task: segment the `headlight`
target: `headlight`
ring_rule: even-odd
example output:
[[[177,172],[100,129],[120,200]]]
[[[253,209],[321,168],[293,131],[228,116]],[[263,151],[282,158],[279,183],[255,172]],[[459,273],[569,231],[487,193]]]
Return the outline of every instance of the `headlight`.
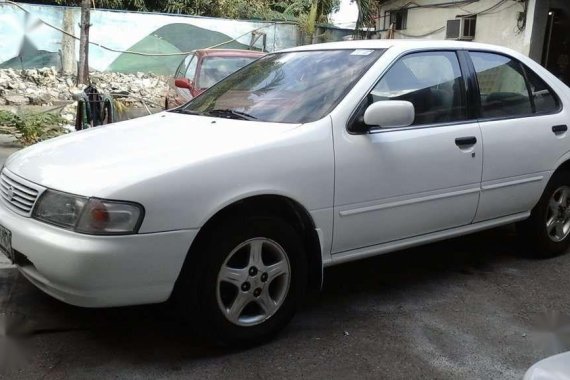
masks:
[[[104,200],[95,198],[87,198],[59,192],[48,190],[42,194],[34,210],[33,217],[39,220],[78,232],[87,234],[106,235],[129,234],[136,233],[142,222],[144,211],[142,207],[136,203]]]
[[[88,200],[87,198],[80,197],[69,194],[52,191],[49,190],[43,193],[34,210],[33,216],[37,219],[69,229],[73,229],[78,221],[82,211]]]

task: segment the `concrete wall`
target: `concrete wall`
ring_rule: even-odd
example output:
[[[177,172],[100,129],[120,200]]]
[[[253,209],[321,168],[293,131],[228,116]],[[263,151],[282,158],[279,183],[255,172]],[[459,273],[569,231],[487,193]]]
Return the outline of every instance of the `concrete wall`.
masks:
[[[499,0],[481,0],[470,3],[458,1],[457,5],[452,4],[441,7],[425,8],[416,6],[416,2],[419,6],[432,6],[444,3],[448,4],[453,2],[449,0],[417,0],[410,4],[409,0],[396,0],[390,2],[385,6],[381,7],[378,23],[379,29],[382,29],[384,22],[384,11],[396,9],[406,6],[408,7],[407,22],[407,29],[396,32],[395,38],[416,38],[445,39],[446,27],[447,20],[454,19],[459,15],[473,14],[481,12],[499,3]],[[524,4],[515,0],[507,0],[498,7],[477,15],[476,33],[474,41],[505,46],[529,56],[534,18],[532,10],[536,1],[543,0],[529,0],[529,10],[526,20],[526,28],[521,32],[517,26],[518,13],[524,10]],[[382,38],[386,37],[387,32],[382,32]]]
[[[297,28],[295,24],[251,21],[132,12],[96,10],[91,13],[91,41],[119,51],[134,51],[163,54],[179,53],[207,47],[236,38],[237,40],[220,47],[225,48],[249,48],[251,37],[251,31],[258,29],[267,35],[266,50],[273,51],[297,45]],[[34,68],[48,66],[60,66],[61,60],[62,33],[47,26],[40,19],[62,29],[65,9],[71,9],[75,27],[74,35],[79,36],[80,9],[74,8],[21,4],[32,16],[29,16],[15,5],[0,4],[0,68]],[[160,56],[156,57],[135,55],[111,51],[91,45],[89,61],[91,68],[101,71],[136,72],[153,72],[159,74],[172,74],[183,58],[183,55]],[[262,38],[253,47],[257,49],[262,49]],[[75,53],[77,58],[79,41],[76,41]]]

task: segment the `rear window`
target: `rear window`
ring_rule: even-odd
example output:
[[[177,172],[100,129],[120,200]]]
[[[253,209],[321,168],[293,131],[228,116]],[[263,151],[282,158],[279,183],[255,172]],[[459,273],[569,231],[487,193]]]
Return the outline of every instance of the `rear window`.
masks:
[[[203,61],[201,67],[198,86],[201,88],[208,88],[212,86],[229,75],[257,59],[257,57],[206,57]]]

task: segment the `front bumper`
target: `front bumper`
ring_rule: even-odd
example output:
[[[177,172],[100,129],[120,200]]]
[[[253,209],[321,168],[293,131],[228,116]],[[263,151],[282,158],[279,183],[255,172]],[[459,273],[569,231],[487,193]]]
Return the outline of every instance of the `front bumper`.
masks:
[[[169,298],[190,246],[199,230],[186,230],[119,236],[94,236],[80,234],[43,223],[28,217],[21,216],[8,209],[4,202],[0,200],[0,224],[12,232],[12,246],[16,254],[16,264],[21,273],[35,285],[48,294],[66,303],[86,307],[100,307],[121,306],[163,302]]]

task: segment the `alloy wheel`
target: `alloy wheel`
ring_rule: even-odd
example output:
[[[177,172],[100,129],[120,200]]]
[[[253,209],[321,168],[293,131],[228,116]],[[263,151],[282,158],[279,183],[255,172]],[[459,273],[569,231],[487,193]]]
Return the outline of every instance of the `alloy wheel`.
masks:
[[[566,186],[561,186],[554,192],[548,203],[546,217],[546,227],[547,233],[550,239],[555,242],[560,242],[566,238],[570,232],[570,187]]]
[[[254,238],[240,244],[232,250],[221,267],[218,274],[216,291],[218,306],[228,321],[239,326],[254,326],[262,323],[274,315],[279,309],[287,296],[291,280],[291,270],[288,256],[283,248],[275,241],[265,238]]]

